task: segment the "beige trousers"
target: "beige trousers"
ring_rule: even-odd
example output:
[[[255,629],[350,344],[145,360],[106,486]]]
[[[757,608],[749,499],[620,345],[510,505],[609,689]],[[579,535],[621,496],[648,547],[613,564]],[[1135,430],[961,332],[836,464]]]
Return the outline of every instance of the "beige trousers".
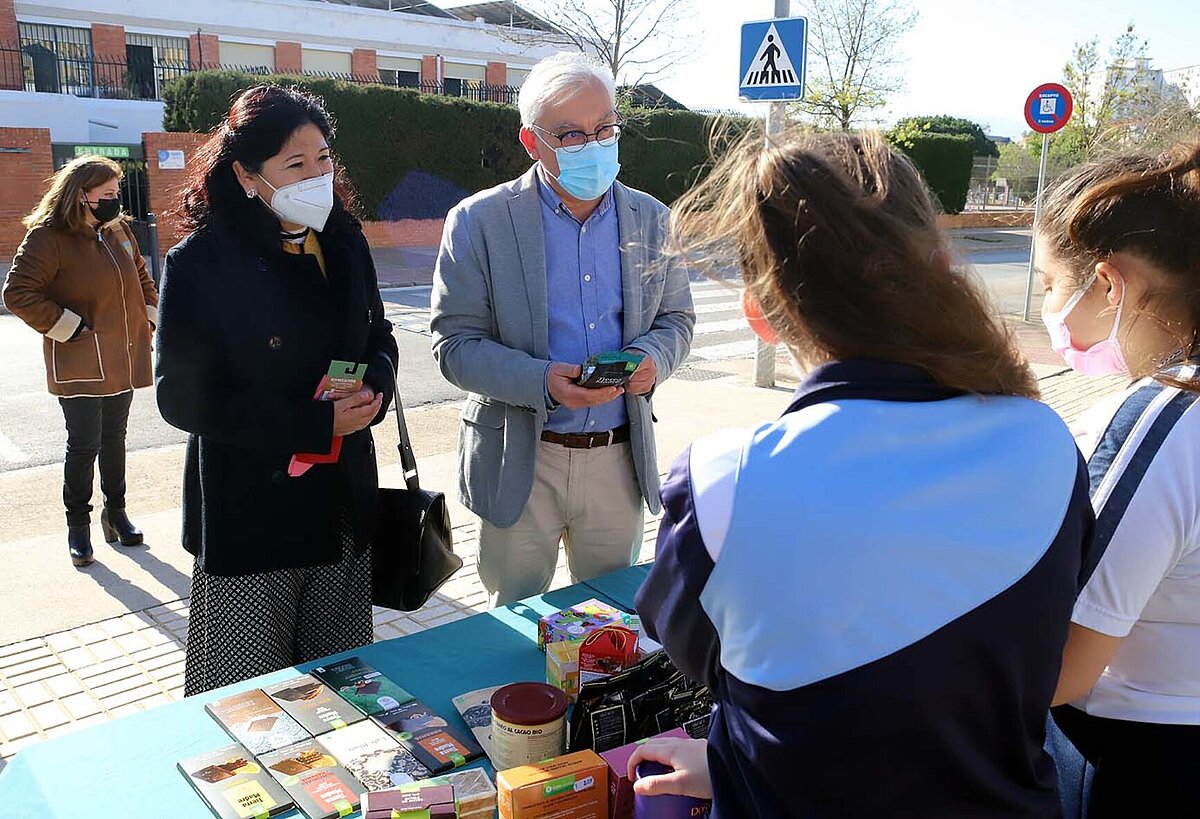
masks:
[[[481,522],[478,558],[479,574],[494,607],[548,591],[555,572],[560,539],[566,551],[568,566],[573,582],[585,581],[632,565],[641,549],[644,523],[644,504],[636,477],[629,442],[590,449],[572,449],[542,441],[539,446],[532,492],[521,517],[513,527],[500,529],[485,520]]]

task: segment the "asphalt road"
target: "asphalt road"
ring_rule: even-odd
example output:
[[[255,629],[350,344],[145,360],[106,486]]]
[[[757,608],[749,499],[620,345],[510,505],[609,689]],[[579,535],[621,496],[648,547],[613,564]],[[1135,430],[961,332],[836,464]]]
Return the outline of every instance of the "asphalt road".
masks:
[[[61,462],[66,436],[60,408],[46,390],[40,337],[12,315],[0,315],[0,462],[0,472]],[[429,353],[428,314],[430,290],[427,286],[382,290],[389,319],[393,321],[400,352],[400,385],[407,407],[461,400],[463,394],[443,379]],[[753,340],[738,311],[735,291],[701,282],[696,291],[698,321],[696,342],[691,363],[702,368],[705,361],[752,356]],[[1020,248],[972,251],[969,258],[988,289],[999,313],[1020,314],[1024,300],[1028,251]],[[177,445],[186,439],[185,434],[165,423],[158,414],[151,390],[141,390],[135,398],[127,440],[130,451]]]

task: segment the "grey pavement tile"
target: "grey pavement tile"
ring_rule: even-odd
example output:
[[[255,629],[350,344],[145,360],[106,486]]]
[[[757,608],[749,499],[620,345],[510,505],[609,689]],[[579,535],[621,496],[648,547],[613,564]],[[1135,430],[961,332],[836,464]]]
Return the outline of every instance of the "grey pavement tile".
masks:
[[[70,722],[72,717],[56,702],[48,702],[30,709],[30,713],[37,725],[43,732]]]
[[[0,717],[0,734],[7,743],[37,733],[37,728],[26,712],[20,711]]]
[[[53,697],[50,692],[42,682],[35,682],[14,687],[13,692],[24,707],[29,709],[51,701]]]
[[[87,693],[80,693],[62,698],[61,703],[67,710],[74,721],[82,720],[94,715],[101,713],[102,709],[100,703]]]

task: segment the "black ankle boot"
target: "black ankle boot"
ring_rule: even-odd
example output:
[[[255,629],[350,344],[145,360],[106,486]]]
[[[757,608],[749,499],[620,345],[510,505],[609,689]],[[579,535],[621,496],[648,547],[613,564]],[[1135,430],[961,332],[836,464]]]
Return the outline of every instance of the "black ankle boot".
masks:
[[[101,515],[101,525],[105,540],[109,544],[119,541],[123,546],[131,546],[143,544],[143,534],[129,519],[124,509],[117,510],[105,508]]]
[[[68,543],[69,551],[73,564],[78,567],[86,566],[93,563],[93,550],[90,538],[90,525],[68,526]]]

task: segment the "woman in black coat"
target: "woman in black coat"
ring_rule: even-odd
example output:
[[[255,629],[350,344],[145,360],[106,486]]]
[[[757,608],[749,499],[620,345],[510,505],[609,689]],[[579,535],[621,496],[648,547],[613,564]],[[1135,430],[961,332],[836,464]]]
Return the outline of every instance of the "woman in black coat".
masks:
[[[350,215],[329,147],[334,128],[319,99],[296,90],[259,85],[238,97],[227,119],[200,151],[181,208],[192,233],[168,253],[162,285],[157,366],[157,402],[166,421],[189,433],[183,492],[183,546],[195,556],[184,692],[190,695],[371,642],[371,542],[378,473],[370,427],[383,420],[390,402],[398,349],[384,314],[369,248],[358,222]],[[313,398],[334,360],[367,366],[362,390]],[[341,437],[337,461],[306,466],[293,456],[334,452]]]

